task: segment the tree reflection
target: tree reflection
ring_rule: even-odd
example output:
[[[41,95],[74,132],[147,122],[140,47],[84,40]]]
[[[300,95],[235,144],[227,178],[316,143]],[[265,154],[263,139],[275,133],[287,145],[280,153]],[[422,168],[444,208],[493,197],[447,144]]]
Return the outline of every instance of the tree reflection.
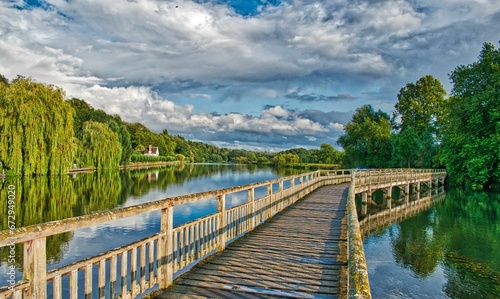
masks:
[[[393,234],[391,240],[393,248],[393,252],[396,262],[412,270],[418,277],[426,277],[433,273],[442,257],[445,246],[445,239],[440,239],[435,236],[435,226],[431,224],[430,218],[432,218],[432,211],[428,211],[402,222],[399,226],[399,233],[394,236]]]

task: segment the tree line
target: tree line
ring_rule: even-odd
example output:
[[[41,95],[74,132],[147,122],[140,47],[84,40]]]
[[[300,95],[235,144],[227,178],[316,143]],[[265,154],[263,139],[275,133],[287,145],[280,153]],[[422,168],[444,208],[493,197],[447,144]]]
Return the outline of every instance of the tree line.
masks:
[[[449,98],[445,98],[446,93],[440,81],[430,75],[424,76],[414,83],[409,83],[401,89],[397,97],[398,101],[392,116],[380,110],[375,111],[370,104],[358,108],[344,129],[345,133],[338,140],[338,144],[342,146],[345,152],[345,163],[347,167],[414,167],[418,168],[445,167],[452,182],[459,186],[475,189],[500,189],[500,51],[489,43],[485,43],[476,62],[468,65],[459,65],[449,76],[453,85]]]
[[[127,123],[118,115],[110,115],[99,109],[95,109],[85,101],[77,98],[65,99],[65,94],[63,90],[53,85],[36,82],[29,78],[20,76],[10,81],[0,74],[0,169],[19,175],[41,175],[66,173],[72,168],[116,169],[121,165],[126,165],[132,162],[150,162],[171,161],[212,163],[270,164],[281,166],[299,163],[318,163],[339,164],[342,159],[342,153],[329,144],[322,144],[320,149],[294,149],[276,153],[248,151],[249,150],[221,148],[205,143],[187,140],[179,135],[170,135],[167,129],[160,133],[155,133],[140,123]],[[147,156],[138,152],[150,145],[158,147],[160,156]]]

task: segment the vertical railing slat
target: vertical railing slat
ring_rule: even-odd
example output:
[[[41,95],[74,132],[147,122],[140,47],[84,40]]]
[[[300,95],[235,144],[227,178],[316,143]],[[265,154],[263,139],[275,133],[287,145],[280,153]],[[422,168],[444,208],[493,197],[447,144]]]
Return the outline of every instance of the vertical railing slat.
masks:
[[[62,299],[62,284],[61,277],[62,276],[58,275],[53,279],[53,299]],[[14,297],[12,298],[14,299]]]
[[[116,294],[117,288],[117,255],[113,255],[110,260],[110,298],[116,298],[117,296],[117,292]]]
[[[84,278],[85,276],[84,283],[84,290],[85,298],[87,299],[91,299],[92,297],[92,264],[88,264],[85,268],[84,273]]]
[[[105,297],[105,291],[106,271],[106,261],[107,260],[103,259],[99,262],[98,277],[98,291],[99,299],[104,299]]]
[[[121,299],[129,298],[128,297],[128,287],[127,283],[128,261],[128,252],[126,251],[121,253]]]

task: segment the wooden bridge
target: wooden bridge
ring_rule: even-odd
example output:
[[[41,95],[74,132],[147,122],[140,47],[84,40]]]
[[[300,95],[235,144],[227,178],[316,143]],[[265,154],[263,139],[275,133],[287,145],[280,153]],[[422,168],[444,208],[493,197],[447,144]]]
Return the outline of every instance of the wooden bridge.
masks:
[[[161,289],[150,296],[158,298],[343,298],[348,297],[371,298],[354,195],[362,194],[361,215],[365,214],[372,192],[384,188],[390,206],[392,190],[398,186],[406,197],[413,191],[419,193],[422,184],[432,187],[443,183],[447,172],[439,170],[386,170],[353,171],[349,170],[319,171],[243,186],[170,198],[155,202],[41,224],[0,232],[0,247],[7,247],[14,243],[23,243],[23,278],[14,285],[0,288],[0,299],[32,298],[36,299],[55,298],[135,298],[157,286]],[[160,211],[161,227],[159,232],[145,239],[57,269],[47,271],[46,237],[153,211]],[[173,206],[215,197],[218,207],[217,213],[177,226],[173,226]],[[246,196],[247,201],[235,207],[227,208],[226,197]]]

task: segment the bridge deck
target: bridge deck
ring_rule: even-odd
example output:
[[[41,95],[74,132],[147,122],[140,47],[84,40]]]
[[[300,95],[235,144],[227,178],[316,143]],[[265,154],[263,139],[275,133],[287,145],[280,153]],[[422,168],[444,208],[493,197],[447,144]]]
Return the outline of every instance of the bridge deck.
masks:
[[[169,299],[184,298],[194,299],[199,298],[333,298],[344,297],[347,285],[339,278],[347,272],[346,208],[348,184],[321,187],[242,238],[232,243],[222,252],[215,255],[177,279],[172,287],[158,292],[152,297]]]

